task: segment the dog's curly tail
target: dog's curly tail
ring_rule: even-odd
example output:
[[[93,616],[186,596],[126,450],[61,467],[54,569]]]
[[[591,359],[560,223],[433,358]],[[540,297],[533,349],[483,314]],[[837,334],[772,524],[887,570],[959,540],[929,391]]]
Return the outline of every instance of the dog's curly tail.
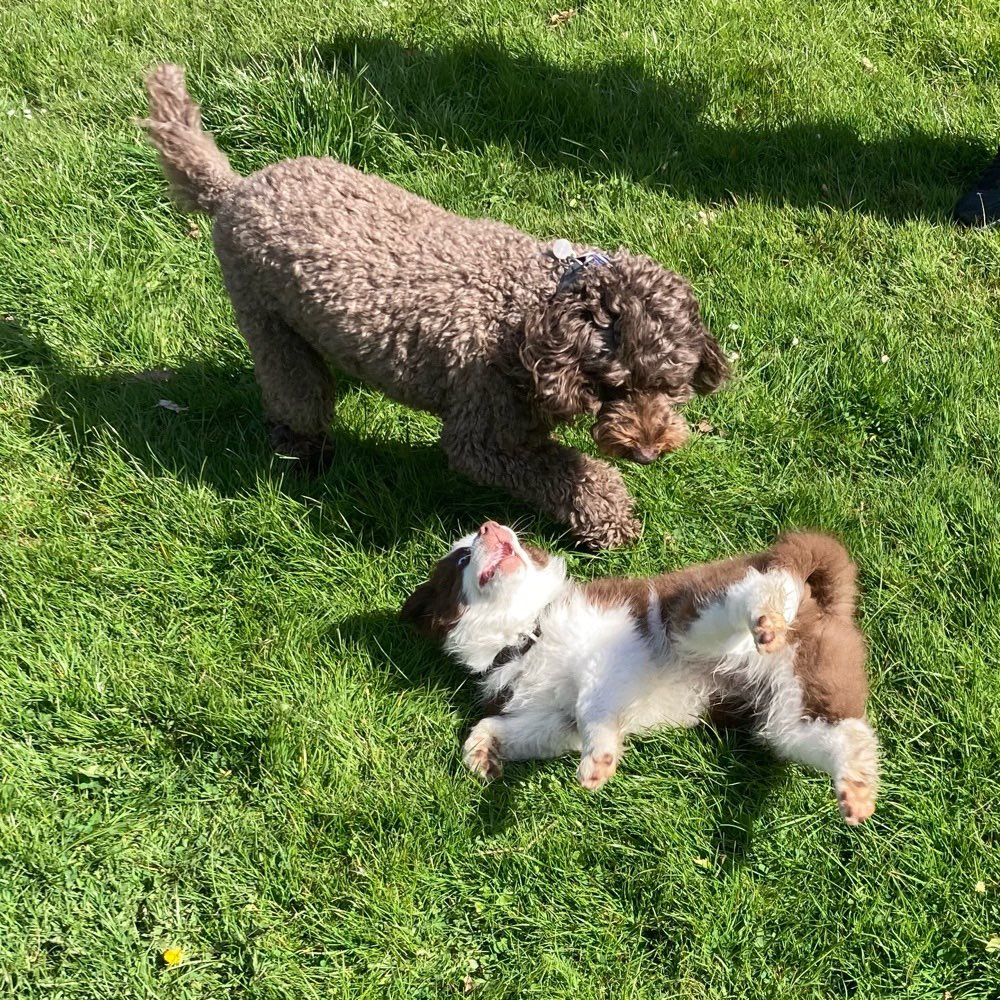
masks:
[[[147,131],[151,141],[158,151],[162,167],[177,201],[184,207],[212,214],[239,178],[230,166],[226,157],[217,147],[211,135],[202,129],[200,109],[187,93],[183,68],[172,64],[160,64],[148,74],[145,82],[149,101],[149,117],[140,123]]]
[[[767,554],[767,568],[786,569],[799,579],[808,584],[812,595],[823,612],[837,617],[849,617],[854,614],[857,597],[857,568],[842,543],[829,535],[813,532],[794,532],[782,535]]]

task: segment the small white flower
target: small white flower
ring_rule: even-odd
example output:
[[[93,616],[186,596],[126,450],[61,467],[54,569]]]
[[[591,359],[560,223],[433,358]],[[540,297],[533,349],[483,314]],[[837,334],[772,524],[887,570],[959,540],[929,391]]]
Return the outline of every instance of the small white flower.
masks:
[[[881,361],[882,363],[886,363],[890,360],[888,355],[886,354],[882,354],[881,357]]]
[[[799,342],[800,342],[798,337],[793,337],[791,342],[791,346],[793,347],[798,346]]]
[[[740,329],[740,325],[735,322],[731,322],[727,328],[731,331],[737,331]]]

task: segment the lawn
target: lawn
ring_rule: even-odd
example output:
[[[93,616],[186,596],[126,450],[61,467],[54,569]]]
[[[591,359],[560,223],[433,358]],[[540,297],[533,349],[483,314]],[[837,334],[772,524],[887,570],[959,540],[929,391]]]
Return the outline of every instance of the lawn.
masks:
[[[1000,235],[951,228],[950,205],[993,153],[1000,130],[1000,22],[987,0],[810,4],[779,0],[590,3],[553,28],[558,4],[527,0],[257,0],[8,0],[0,14],[0,898],[0,994],[21,998],[762,998],[1000,998],[1000,481]],[[624,466],[646,528],[634,549],[569,559],[575,574],[648,573],[765,545],[787,526],[840,532],[861,565],[873,691],[871,712],[884,744],[884,791],[872,823],[847,829],[824,776],[775,761],[744,738],[704,730],[666,733],[635,745],[613,783],[596,795],[576,786],[572,759],[513,767],[488,789],[463,772],[457,749],[476,707],[456,668],[395,620],[396,609],[450,539],[488,517],[524,523],[533,542],[567,549],[559,527],[502,495],[450,474],[436,445],[436,420],[395,407],[361,384],[342,385],[333,469],[311,481],[270,455],[250,363],[221,286],[206,220],[178,213],[133,119],[143,113],[142,70],[164,57],[185,63],[208,124],[241,172],[296,154],[331,154],[465,214],[488,215],[537,233],[644,251],[689,276],[737,371],[728,391],[687,408],[707,431],[654,467]],[[564,438],[592,448],[584,426]]]

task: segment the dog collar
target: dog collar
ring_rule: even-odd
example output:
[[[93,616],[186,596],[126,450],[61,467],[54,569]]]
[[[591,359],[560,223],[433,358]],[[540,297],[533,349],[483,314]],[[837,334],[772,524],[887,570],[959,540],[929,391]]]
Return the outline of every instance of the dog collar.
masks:
[[[498,652],[487,669],[487,674],[523,656],[534,646],[541,636],[540,624],[536,622],[530,633],[521,633],[516,642],[505,646]]]
[[[563,272],[558,281],[556,291],[561,291],[572,283],[583,269],[588,266],[597,267],[610,265],[610,256],[598,250],[588,250],[579,255],[576,254],[571,243],[565,239],[559,239],[554,242],[547,252],[563,266]]]

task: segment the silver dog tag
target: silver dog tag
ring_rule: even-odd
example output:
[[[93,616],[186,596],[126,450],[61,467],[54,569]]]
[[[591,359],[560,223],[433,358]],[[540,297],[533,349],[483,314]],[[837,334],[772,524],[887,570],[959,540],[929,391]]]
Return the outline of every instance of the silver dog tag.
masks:
[[[560,261],[567,261],[574,257],[575,253],[572,244],[567,239],[559,239],[554,242],[551,248],[551,252],[554,258]]]

